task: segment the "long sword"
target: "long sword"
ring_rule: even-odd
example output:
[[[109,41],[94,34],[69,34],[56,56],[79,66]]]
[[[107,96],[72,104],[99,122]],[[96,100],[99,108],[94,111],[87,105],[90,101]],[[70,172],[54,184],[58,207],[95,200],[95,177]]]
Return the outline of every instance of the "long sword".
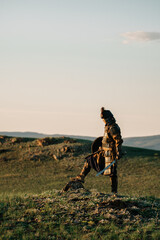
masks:
[[[110,167],[116,162],[116,159],[105,168],[96,174],[96,176],[99,176],[101,174]]]

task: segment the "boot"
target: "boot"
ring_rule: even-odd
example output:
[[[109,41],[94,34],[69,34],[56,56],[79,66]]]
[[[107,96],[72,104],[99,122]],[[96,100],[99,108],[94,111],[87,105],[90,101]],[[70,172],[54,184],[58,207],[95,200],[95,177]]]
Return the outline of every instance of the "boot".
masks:
[[[111,183],[111,192],[115,194],[117,193],[118,183],[117,175],[113,175],[110,177]]]
[[[79,181],[83,183],[84,183],[84,179],[90,171],[91,169],[91,168],[88,163],[87,161],[86,161],[80,174],[76,176],[77,177],[70,179],[73,181]]]

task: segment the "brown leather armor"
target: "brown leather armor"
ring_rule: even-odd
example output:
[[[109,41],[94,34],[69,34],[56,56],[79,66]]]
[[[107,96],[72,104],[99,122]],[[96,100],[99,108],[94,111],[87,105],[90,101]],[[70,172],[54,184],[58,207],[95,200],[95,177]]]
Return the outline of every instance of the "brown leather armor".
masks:
[[[122,155],[121,150],[121,146],[123,142],[121,135],[120,129],[118,125],[116,123],[112,123],[114,124],[108,126],[108,125],[105,126],[105,130],[104,135],[102,141],[102,148],[104,151],[105,167],[109,165],[115,158],[119,159],[121,156]],[[104,171],[104,175],[108,175],[112,174],[112,169],[110,166],[110,168]]]

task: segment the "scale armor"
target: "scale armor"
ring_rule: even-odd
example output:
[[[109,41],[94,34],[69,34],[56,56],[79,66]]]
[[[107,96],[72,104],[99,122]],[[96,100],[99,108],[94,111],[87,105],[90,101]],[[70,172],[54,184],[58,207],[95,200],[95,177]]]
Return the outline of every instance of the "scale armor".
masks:
[[[119,159],[120,158],[122,154],[121,153],[121,145],[123,142],[121,135],[120,129],[118,125],[114,122],[112,125],[108,124],[105,126],[105,130],[104,135],[102,141],[102,149],[104,150],[105,166],[106,167],[112,162],[113,162],[115,158]],[[112,168],[114,167],[111,167],[104,171],[104,175],[111,175],[112,173]]]

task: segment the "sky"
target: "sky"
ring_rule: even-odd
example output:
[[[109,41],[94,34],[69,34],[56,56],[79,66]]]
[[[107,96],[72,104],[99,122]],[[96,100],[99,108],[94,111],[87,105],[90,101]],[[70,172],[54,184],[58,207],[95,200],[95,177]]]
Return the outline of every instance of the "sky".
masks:
[[[146,136],[160,134],[160,16],[160,0],[152,0],[66,0],[0,0],[0,127],[0,131],[31,131],[50,134],[65,134],[91,136],[97,137],[103,135],[104,125],[100,117],[100,111],[101,107],[108,109],[113,113],[124,137]]]

